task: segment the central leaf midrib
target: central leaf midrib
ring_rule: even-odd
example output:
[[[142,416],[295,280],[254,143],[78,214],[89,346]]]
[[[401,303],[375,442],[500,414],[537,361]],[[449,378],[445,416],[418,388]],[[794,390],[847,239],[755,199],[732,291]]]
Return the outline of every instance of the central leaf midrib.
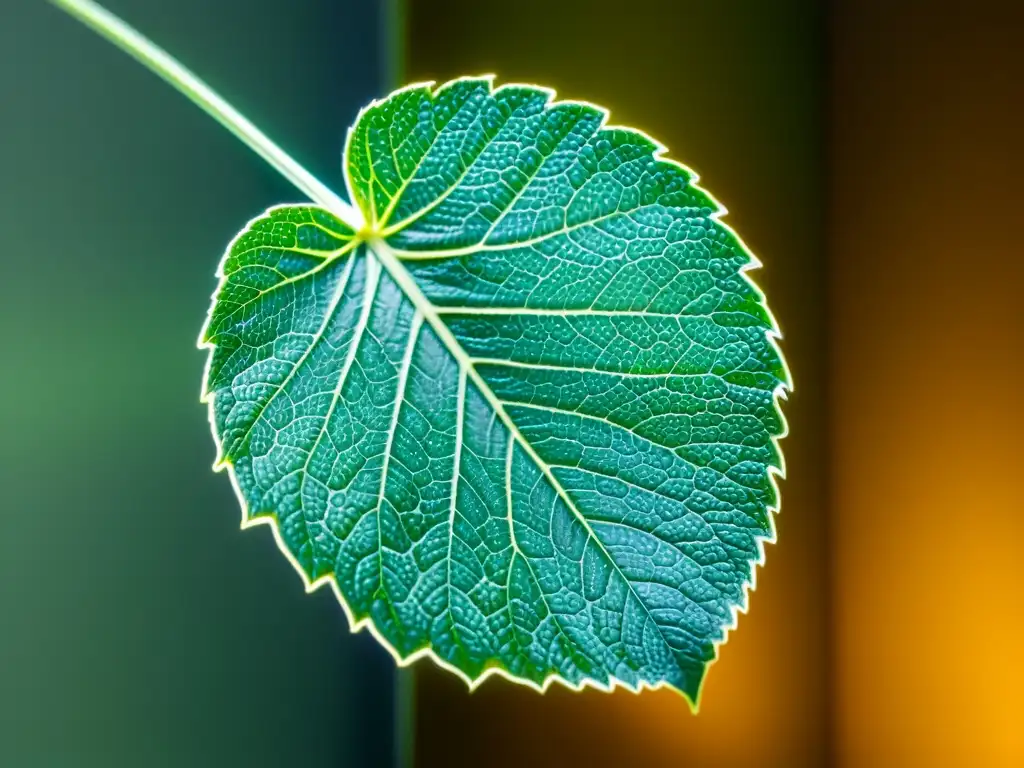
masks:
[[[511,485],[513,454],[516,436],[510,429],[507,445],[503,480],[505,492],[506,516],[509,529],[510,543],[513,549],[513,559],[509,566],[509,582],[511,586],[511,573],[515,555],[521,557],[535,585],[540,596],[541,602],[550,617],[556,630],[566,641],[566,651],[571,657],[573,642],[562,623],[561,618],[552,608],[545,592],[530,560],[522,551],[519,545],[515,530],[513,515],[512,489]],[[515,635],[515,622],[511,606],[511,594],[506,601],[509,612],[510,622],[513,626],[513,635]],[[583,656],[589,659],[584,651]]]
[[[497,397],[477,370],[470,357],[441,318],[436,309],[386,242],[377,238],[367,241],[367,245],[379,262],[433,330],[460,367],[465,369],[469,377],[510,433],[514,436],[569,510],[580,522],[651,621],[673,659],[678,671],[682,672],[673,647],[626,575],[552,471],[522,434],[518,427],[505,410],[503,402]]]

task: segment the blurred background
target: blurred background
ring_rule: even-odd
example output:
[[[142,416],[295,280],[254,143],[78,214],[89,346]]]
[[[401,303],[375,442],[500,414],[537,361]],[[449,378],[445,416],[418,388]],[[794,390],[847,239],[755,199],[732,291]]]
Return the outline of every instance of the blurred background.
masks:
[[[214,453],[199,390],[205,354],[195,348],[220,254],[239,227],[270,205],[297,199],[293,188],[214,121],[119,50],[42,0],[0,0],[0,326],[3,340],[0,372],[0,766],[289,766],[300,756],[306,766],[388,765],[393,758],[394,664],[368,634],[350,635],[345,617],[328,590],[308,596],[267,530],[240,533],[240,509],[227,477],[210,471]],[[389,88],[385,10],[369,3],[296,3],[286,12],[272,0],[236,2],[116,0],[108,6],[172,51],[323,179],[339,179],[343,132],[361,105]]]
[[[0,766],[831,766],[1024,766],[1024,518],[1022,250],[1016,233],[1024,219],[1024,6],[1010,2],[592,0],[390,0],[110,1],[109,7],[173,52],[321,178],[338,180],[343,133],[361,105],[401,82],[491,72],[504,81],[535,81],[611,108],[613,122],[636,125],[664,142],[730,210],[729,219],[766,266],[755,274],[780,322],[796,388],[785,408],[790,425],[778,544],[770,546],[751,605],[709,675],[698,717],[671,693],[534,692],[493,678],[474,693],[426,661],[401,672],[366,633],[353,636],[328,591],[309,596],[264,527],[240,535],[238,506],[225,476],[212,474],[213,446],[198,395],[203,356],[194,346],[224,244],[253,214],[297,194],[234,138],[141,66],[41,0],[0,0],[0,523]]]

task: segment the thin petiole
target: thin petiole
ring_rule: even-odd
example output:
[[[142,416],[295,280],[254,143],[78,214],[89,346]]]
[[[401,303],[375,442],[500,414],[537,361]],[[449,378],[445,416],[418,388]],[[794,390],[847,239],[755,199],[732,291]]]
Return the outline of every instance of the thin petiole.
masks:
[[[340,197],[303,167],[199,78],[162,49],[113,14],[91,0],[49,0],[53,3],[125,51],[173,86],[230,131],[312,200],[332,212],[357,231],[362,228],[362,217],[358,210]]]

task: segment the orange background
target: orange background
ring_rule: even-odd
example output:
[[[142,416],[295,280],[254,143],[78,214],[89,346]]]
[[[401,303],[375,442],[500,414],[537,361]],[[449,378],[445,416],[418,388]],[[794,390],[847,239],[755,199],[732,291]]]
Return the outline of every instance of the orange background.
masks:
[[[832,118],[829,251],[832,268],[830,321],[832,412],[830,431],[835,570],[837,752],[848,765],[1024,766],[1024,427],[1022,415],[1024,255],[1019,234],[1024,218],[1024,12],[1019,3],[971,2],[951,12],[916,3],[848,3],[836,16]]]

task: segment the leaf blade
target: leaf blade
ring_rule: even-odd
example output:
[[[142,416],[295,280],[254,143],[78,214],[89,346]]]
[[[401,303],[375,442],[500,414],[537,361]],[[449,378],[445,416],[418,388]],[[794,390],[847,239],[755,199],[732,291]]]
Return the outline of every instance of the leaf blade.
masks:
[[[723,209],[696,185],[693,173],[661,157],[661,147],[640,133],[605,126],[606,113],[589,105],[552,103],[553,92],[526,86],[494,88],[489,79],[466,78],[439,87],[411,86],[363,111],[346,144],[347,183],[370,227],[354,235],[353,265],[375,264],[388,298],[364,298],[364,316],[389,315],[367,337],[392,350],[378,360],[355,343],[351,359],[367,378],[357,393],[339,384],[300,472],[326,465],[319,443],[327,435],[363,461],[338,475],[333,468],[353,463],[339,448],[318,476],[275,496],[248,492],[256,473],[233,466],[247,506],[268,506],[306,524],[282,524],[284,543],[309,583],[330,578],[352,621],[368,625],[400,661],[428,655],[473,683],[497,673],[543,689],[555,679],[571,687],[673,687],[696,704],[707,667],[746,600],[765,541],[775,538],[771,512],[778,504],[773,475],[783,470],[777,442],[786,430],[777,402],[790,383],[776,340],[778,331],[761,294],[743,273],[757,262],[720,218]],[[544,213],[543,202],[555,200],[561,214]],[[450,101],[437,115],[425,105]],[[378,435],[372,446],[359,433]]]

